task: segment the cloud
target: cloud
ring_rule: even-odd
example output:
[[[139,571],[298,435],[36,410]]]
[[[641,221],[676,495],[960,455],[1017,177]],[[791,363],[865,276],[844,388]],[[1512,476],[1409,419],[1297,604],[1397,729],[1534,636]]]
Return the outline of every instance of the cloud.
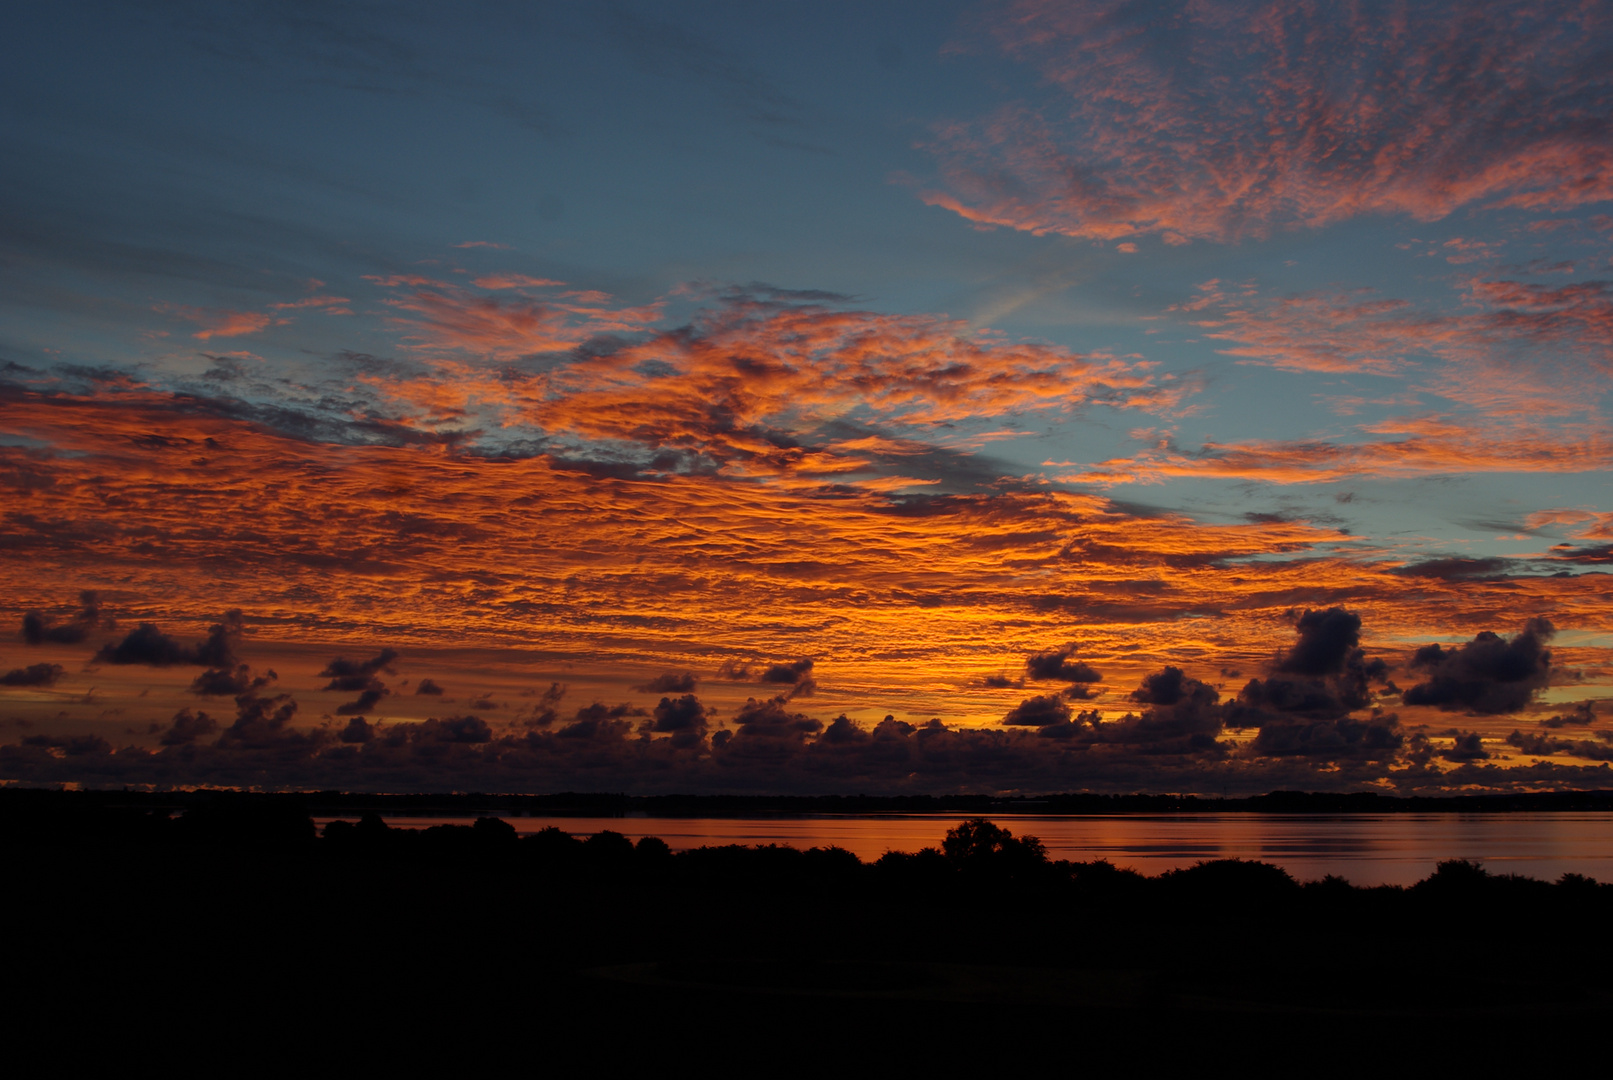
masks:
[[[384,302],[400,314],[391,321],[404,332],[411,348],[428,352],[462,352],[497,360],[512,360],[533,355],[565,351],[599,334],[637,332],[660,318],[660,305],[635,308],[614,307],[606,303],[556,297],[540,301],[524,297],[498,298],[446,282],[411,275],[368,278],[375,284],[399,293]],[[494,275],[475,282],[485,292],[535,286],[539,279],[509,278]]]
[[[1050,725],[1068,723],[1072,712],[1057,694],[1028,697],[1003,717],[1002,724],[1009,726],[1029,726],[1042,727]]]
[[[340,705],[334,711],[337,716],[365,715],[391,692],[377,676],[381,672],[393,673],[392,663],[399,655],[395,649],[383,648],[372,658],[362,661],[351,660],[340,656],[332,659],[318,675],[331,679],[323,688],[328,691],[357,692],[360,696],[354,701]]]
[[[380,411],[409,426],[481,425],[474,430],[526,428],[554,439],[612,442],[639,448],[635,456],[663,462],[656,471],[716,468],[735,476],[786,479],[799,475],[851,481],[880,490],[928,485],[936,476],[914,475],[912,467],[938,451],[929,441],[892,439],[891,435],[935,438],[935,425],[1028,411],[1066,413],[1092,403],[1125,408],[1175,408],[1186,391],[1185,380],[1158,377],[1134,358],[1079,353],[1042,343],[1010,341],[956,319],[847,310],[762,286],[724,291],[682,328],[650,329],[658,314],[646,309],[630,315],[586,303],[587,318],[568,330],[560,312],[531,301],[505,301],[438,291],[395,302],[432,318],[417,325],[411,340],[465,356],[428,358],[424,374],[409,380],[360,375]],[[540,365],[512,362],[544,350],[558,354]],[[527,315],[519,330],[503,325],[522,304]]]
[[[217,668],[232,667],[236,661],[234,650],[243,630],[242,612],[236,608],[226,613],[222,621],[211,626],[205,639],[192,647],[160,631],[155,623],[141,622],[119,642],[106,644],[95,654],[94,661],[115,665],[145,665],[159,667],[178,665],[196,665]]]
[[[385,687],[372,687],[362,691],[355,701],[337,706],[334,711],[337,716],[363,715],[368,713],[385,697],[391,692]]]
[[[1439,751],[1440,756],[1452,761],[1465,762],[1484,760],[1490,757],[1489,752],[1483,748],[1481,736],[1476,732],[1464,732],[1454,729],[1448,733],[1453,741],[1452,747]]]
[[[283,752],[287,750],[304,753],[326,742],[326,734],[318,729],[311,732],[298,731],[290,726],[298,710],[297,702],[288,694],[283,693],[269,697],[262,697],[251,693],[236,698],[237,710],[235,721],[221,733],[217,742],[218,747],[250,750]]]
[[[1425,674],[1427,678],[1406,690],[1402,698],[1407,705],[1430,705],[1445,711],[1465,710],[1481,714],[1498,714],[1518,711],[1528,704],[1539,690],[1547,685],[1551,675],[1551,652],[1544,646],[1556,634],[1552,623],[1544,618],[1532,618],[1509,641],[1490,631],[1480,632],[1470,643],[1448,647],[1435,643],[1418,649],[1411,660],[1412,668]]]
[[[750,697],[738,711],[734,720],[740,736],[792,740],[815,734],[824,728],[821,722],[802,713],[789,711],[785,706],[789,699],[786,695],[760,701]]]
[[[1129,695],[1130,700],[1158,706],[1167,706],[1212,704],[1218,700],[1219,694],[1215,689],[1199,680],[1188,677],[1180,667],[1168,665],[1157,672],[1145,677],[1139,687]]]
[[[1089,664],[1074,659],[1076,646],[1070,645],[1060,649],[1043,651],[1027,656],[1025,663],[1026,676],[1033,680],[1061,680],[1077,683],[1102,682],[1102,675]]]
[[[698,681],[692,672],[666,672],[646,682],[632,687],[637,691],[647,693],[665,693],[688,694],[696,690]]]
[[[1517,748],[1524,754],[1539,756],[1566,754],[1593,760],[1608,761],[1613,760],[1613,746],[1584,740],[1573,740],[1554,738],[1543,733],[1526,733],[1514,730],[1505,739],[1506,744]]]
[[[87,590],[80,593],[80,610],[66,622],[56,623],[44,614],[36,610],[30,610],[24,613],[21,632],[24,640],[31,645],[50,643],[59,644],[77,644],[103,624],[100,600],[96,592]]]
[[[674,745],[681,747],[696,747],[703,743],[709,720],[705,706],[691,693],[676,699],[663,697],[654,709],[651,731],[672,734]]]
[[[1263,724],[1252,746],[1259,755],[1312,757],[1333,760],[1352,757],[1390,759],[1405,745],[1405,736],[1398,729],[1398,717],[1390,714],[1366,720],[1346,717],[1332,720],[1278,722]]]
[[[1251,679],[1226,709],[1226,721],[1231,727],[1264,727],[1302,719],[1311,722],[1303,728],[1274,735],[1256,747],[1305,746],[1319,748],[1335,741],[1352,746],[1368,740],[1361,748],[1372,749],[1390,737],[1377,735],[1341,718],[1373,703],[1372,683],[1388,683],[1389,666],[1381,659],[1368,659],[1359,644],[1362,621],[1358,614],[1341,607],[1323,609],[1306,609],[1293,619],[1299,640],[1273,658],[1268,679]],[[1320,720],[1333,722],[1333,728],[1317,725]]]
[[[1596,721],[1596,700],[1586,700],[1576,704],[1571,711],[1557,714],[1541,720],[1541,725],[1549,729],[1556,729],[1568,726],[1588,726]]]
[[[277,674],[271,670],[254,678],[251,668],[244,663],[232,668],[209,669],[196,676],[190,687],[190,692],[202,696],[236,696],[253,692],[265,687],[278,678]]]
[[[333,659],[319,672],[319,676],[332,680],[323,689],[344,692],[360,691],[371,688],[378,672],[392,672],[392,664],[400,655],[395,649],[383,648],[372,659],[361,661],[350,660],[339,656]]]
[[[342,742],[348,744],[362,744],[370,742],[375,736],[376,726],[361,716],[353,716],[338,734],[338,739]]]
[[[0,686],[29,687],[54,685],[65,672],[60,664],[46,663],[36,663],[23,668],[11,670],[0,676]]]
[[[788,696],[812,696],[818,685],[811,676],[815,661],[809,658],[801,658],[794,661],[775,663],[768,666],[759,673],[757,681],[765,684],[788,685],[794,687]]]
[[[275,324],[284,322],[264,313],[190,307],[181,305],[161,305],[157,310],[172,314],[203,327],[192,335],[196,339],[205,341],[214,338],[227,338],[243,336],[260,332]]]
[[[944,182],[922,198],[980,225],[1106,240],[1157,234],[1171,238],[1229,241],[1291,227],[1318,228],[1367,214],[1401,214],[1433,221],[1464,207],[1560,210],[1613,198],[1613,154],[1607,139],[1611,94],[1599,71],[1608,28],[1604,11],[1563,1],[1544,5],[1500,2],[1462,8],[1362,6],[1344,11],[1252,2],[1231,5],[1014,2],[995,6],[979,26],[1010,57],[1034,66],[1048,90],[1040,101],[1012,103],[980,122],[943,124],[929,140]]]
[[[170,727],[161,734],[159,741],[162,746],[167,747],[188,745],[217,731],[219,727],[217,720],[205,712],[194,712],[186,707],[175,714]]]
[[[443,688],[432,679],[428,678],[421,680],[418,684],[415,692],[416,696],[426,695],[429,696],[441,696],[444,692]]]

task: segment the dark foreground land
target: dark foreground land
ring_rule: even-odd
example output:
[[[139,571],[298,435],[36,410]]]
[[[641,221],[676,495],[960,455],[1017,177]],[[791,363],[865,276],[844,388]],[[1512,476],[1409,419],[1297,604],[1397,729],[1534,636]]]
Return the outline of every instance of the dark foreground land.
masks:
[[[388,829],[377,816],[316,831],[305,803],[291,798],[196,798],[181,814],[64,794],[6,792],[0,800],[0,865],[5,866],[5,966],[14,1052],[41,1053],[60,1067],[96,1058],[213,1069],[252,1061],[321,1071],[396,1062],[467,1072],[523,1060],[520,1072],[727,1069],[790,1073],[837,1062],[878,1068],[1003,1068],[1061,1059],[1060,1072],[1092,1067],[1288,1068],[1313,1073],[1554,1057],[1596,1042],[1613,1010],[1613,886],[1568,875],[1556,883],[1491,874],[1454,861],[1414,887],[1356,888],[1338,878],[1299,884],[1273,865],[1222,860],[1150,879],[1105,863],[1050,862],[1036,845],[978,818],[960,822],[941,850],[889,855],[869,864],[840,849],[712,848],[673,854],[662,843],[603,832],[582,842],[553,829],[523,838],[499,818],[420,830]]]

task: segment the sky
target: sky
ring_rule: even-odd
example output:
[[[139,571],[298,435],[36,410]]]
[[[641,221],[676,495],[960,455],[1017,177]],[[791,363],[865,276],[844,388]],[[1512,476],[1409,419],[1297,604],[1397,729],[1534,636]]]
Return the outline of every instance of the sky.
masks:
[[[817,793],[1360,790],[1420,792],[1613,787],[1613,425],[1613,13],[1602,3],[1023,3],[915,4],[18,4],[0,22],[0,783],[399,790]]]

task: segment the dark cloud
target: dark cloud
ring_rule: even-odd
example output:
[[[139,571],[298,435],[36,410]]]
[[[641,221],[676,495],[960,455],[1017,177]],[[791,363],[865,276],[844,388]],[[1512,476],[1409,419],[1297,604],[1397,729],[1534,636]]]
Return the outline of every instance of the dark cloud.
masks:
[[[652,730],[658,732],[675,732],[704,731],[707,725],[707,710],[694,694],[686,694],[676,699],[663,697],[654,709]]]
[[[1145,677],[1138,689],[1128,695],[1131,701],[1161,706],[1176,706],[1180,704],[1214,704],[1219,698],[1218,691],[1199,680],[1186,676],[1182,669],[1174,666],[1166,666],[1160,671]]]
[[[624,702],[614,706],[607,706],[598,701],[577,709],[574,720],[578,722],[622,719],[629,717],[643,717],[649,715],[645,709]]]
[[[334,711],[337,716],[347,716],[367,714],[371,710],[385,697],[389,695],[390,691],[384,687],[376,687],[363,691],[355,701],[337,706]]]
[[[278,676],[273,670],[266,671],[263,675],[254,677],[249,665],[241,664],[233,668],[217,668],[204,671],[194,679],[189,689],[191,693],[201,696],[236,696],[260,690],[276,680]]]
[[[1450,557],[1425,560],[1398,568],[1390,572],[1405,576],[1431,578],[1449,581],[1457,581],[1498,577],[1503,576],[1514,565],[1513,561],[1499,558],[1480,558]],[[1515,526],[1509,531],[1517,531]]]
[[[634,686],[634,690],[645,693],[688,694],[697,690],[697,680],[693,672],[666,672],[642,684]]]
[[[1102,682],[1102,675],[1087,663],[1073,660],[1077,646],[1071,645],[1062,649],[1042,651],[1028,656],[1025,662],[1025,670],[1027,677],[1033,680],[1061,680],[1078,683]]]
[[[794,661],[777,663],[770,665],[762,671],[758,678],[759,682],[777,685],[789,685],[793,687],[789,697],[804,696],[812,696],[815,692],[817,685],[811,674],[815,662],[808,658],[801,658]]]
[[[11,686],[22,687],[54,685],[64,673],[62,665],[51,663],[37,663],[24,668],[14,669],[0,676],[0,686]]]
[[[1588,726],[1596,720],[1595,698],[1577,703],[1570,712],[1558,714],[1540,721],[1541,726],[1551,729],[1557,729],[1567,726]]]
[[[1057,724],[1067,724],[1071,717],[1071,710],[1057,694],[1028,697],[1005,715],[1001,722],[1007,726],[1041,727]]]
[[[161,631],[154,622],[141,622],[117,644],[107,643],[94,656],[95,661],[116,665],[144,665],[160,667],[179,665],[195,665],[213,668],[230,668],[236,664],[235,648],[243,629],[242,613],[238,610],[227,611],[221,621],[209,627],[207,638],[193,646],[188,646]]]
[[[1398,729],[1398,717],[1389,714],[1364,721],[1348,717],[1335,720],[1269,723],[1262,726],[1253,746],[1255,753],[1272,756],[1303,756],[1335,759],[1351,757],[1390,758],[1405,744],[1404,736]]]
[[[392,673],[392,663],[400,656],[396,650],[384,647],[374,658],[363,661],[355,661],[340,657],[332,659],[318,675],[331,680],[323,689],[345,692],[356,692],[372,688],[376,680],[376,675],[381,672]]]
[[[334,658],[318,675],[331,679],[323,689],[360,693],[355,701],[338,706],[335,710],[336,715],[354,715],[367,713],[391,692],[377,676],[379,672],[393,673],[392,663],[399,655],[395,649],[384,648],[373,658],[363,661],[355,661],[340,657]]]
[[[982,685],[988,688],[1019,688],[1024,686],[1024,678],[1014,679],[1002,674],[986,675],[982,680]]]
[[[1491,755],[1483,748],[1481,736],[1476,732],[1464,732],[1454,729],[1446,733],[1453,739],[1453,747],[1440,751],[1440,756],[1452,761],[1467,762],[1488,759]]]
[[[64,756],[75,757],[108,754],[111,750],[111,745],[102,737],[91,735],[50,736],[41,735],[28,737],[23,740],[23,746],[63,751]]]
[[[249,694],[237,698],[237,716],[235,722],[220,735],[219,744],[256,748],[276,747],[289,743],[294,746],[317,745],[322,740],[318,732],[300,733],[287,727],[298,712],[297,702],[288,694],[282,693],[269,698]]]
[[[376,728],[361,716],[355,716],[349,720],[348,724],[338,734],[338,739],[342,742],[348,744],[361,744],[368,743],[374,736]]]
[[[103,624],[101,606],[97,592],[87,590],[80,593],[80,610],[66,622],[57,624],[36,609],[24,613],[22,624],[22,636],[27,643],[35,645],[47,643],[66,644],[77,644]]]
[[[1593,760],[1608,761],[1613,760],[1613,746],[1602,745],[1588,740],[1575,740],[1556,738],[1542,732],[1523,732],[1515,730],[1506,737],[1506,743],[1529,755],[1546,756],[1558,754],[1568,754]],[[1600,736],[1609,742],[1613,733],[1601,732]]]
[[[536,702],[518,711],[515,718],[517,722],[531,728],[546,728],[552,725],[558,718],[555,708],[568,692],[568,686],[553,681],[546,690],[541,692],[531,689],[522,691],[521,696],[539,698]]]
[[[748,662],[732,659],[724,661],[717,669],[717,677],[729,681],[749,681],[752,674],[752,667]]]
[[[1534,618],[1509,641],[1490,631],[1481,632],[1469,644],[1448,647],[1436,643],[1416,650],[1410,666],[1427,674],[1426,680],[1407,689],[1402,698],[1407,705],[1430,705],[1446,711],[1465,710],[1481,714],[1497,714],[1519,710],[1531,701],[1535,693],[1547,685],[1551,672],[1551,655],[1544,645],[1556,634],[1553,625],[1545,618]]]
[[[1386,683],[1390,667],[1380,659],[1368,659],[1359,645],[1361,617],[1341,607],[1303,611],[1294,622],[1299,638],[1292,647],[1276,656],[1269,678],[1250,680],[1225,710],[1228,726],[1244,728],[1303,719],[1309,721],[1336,721],[1373,703],[1372,683]],[[1333,733],[1350,745],[1355,745],[1355,729],[1346,725]],[[1323,741],[1324,728],[1307,725],[1302,728]],[[1271,739],[1296,739],[1294,730]]]
[[[680,749],[702,747],[704,743],[709,720],[706,709],[694,694],[686,694],[676,699],[663,696],[653,712],[653,722],[650,726],[651,731],[672,734],[672,745]]]
[[[1554,560],[1595,565],[1613,563],[1613,544],[1605,544],[1576,547],[1564,544],[1552,546],[1550,557]]]
[[[1284,673],[1315,677],[1338,674],[1343,671],[1346,662],[1359,644],[1361,617],[1340,607],[1321,610],[1305,610],[1295,623],[1300,639],[1277,661],[1276,670]]]
[[[1138,688],[1129,695],[1131,700],[1152,706],[1139,715],[1128,714],[1116,722],[1104,724],[1094,730],[1095,738],[1102,742],[1149,747],[1152,753],[1220,753],[1223,746],[1216,740],[1223,726],[1218,690],[1199,680],[1188,676],[1179,668],[1170,665],[1144,678]]]
[[[161,735],[159,741],[162,746],[180,746],[189,744],[218,730],[219,725],[217,720],[205,712],[194,712],[187,707],[174,715],[171,726]]]
[[[432,679],[427,678],[420,681],[415,692],[416,696],[424,695],[433,696],[441,696],[444,692],[443,688]]]
[[[785,706],[790,699],[786,694],[761,701],[749,697],[734,719],[741,736],[795,739],[821,731],[824,726],[821,722],[802,713],[789,711]]]
[[[409,744],[472,745],[489,743],[493,738],[490,726],[474,714],[443,719],[432,718],[417,724],[396,724],[386,727],[380,738],[386,745],[395,746]]]

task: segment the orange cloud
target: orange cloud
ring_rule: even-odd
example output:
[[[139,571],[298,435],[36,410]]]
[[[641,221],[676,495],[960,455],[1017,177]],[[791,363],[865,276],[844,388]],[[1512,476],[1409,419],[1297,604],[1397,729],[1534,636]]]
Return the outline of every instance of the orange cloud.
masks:
[[[388,411],[412,423],[441,423],[471,416],[492,427],[526,426],[556,437],[605,440],[698,456],[710,466],[751,476],[830,475],[865,470],[871,443],[836,438],[812,447],[812,433],[825,425],[877,422],[925,434],[958,421],[1099,404],[1162,410],[1180,409],[1192,385],[1152,375],[1147,364],[1105,355],[1083,355],[1051,345],[1009,342],[944,317],[887,315],[738,295],[705,310],[686,328],[637,335],[606,348],[573,354],[541,371],[487,367],[477,360],[437,360],[426,377],[413,380],[367,379]],[[398,303],[428,316],[436,344],[454,343],[487,359],[507,360],[535,350],[535,340],[554,349],[604,327],[641,328],[656,308],[616,312],[601,307],[509,305],[439,289]],[[932,444],[887,440],[881,452],[929,453]],[[511,324],[512,311],[530,318],[530,323]]]
[[[260,332],[278,321],[266,314],[217,309],[207,309],[175,305],[161,305],[156,310],[171,313],[201,326],[192,336],[199,340],[244,336],[250,334]]]
[[[1401,213],[1431,221],[1468,205],[1553,211],[1613,199],[1613,148],[1605,136],[1611,91],[1594,73],[1611,18],[1603,8],[1565,2],[1540,5],[1501,2],[1453,11],[1442,7],[1319,9],[1284,3],[1135,5],[1012,0],[981,20],[1008,56],[1034,65],[1055,93],[1041,105],[1014,104],[981,122],[944,125],[930,141],[945,183],[922,198],[979,224],[1108,240],[1148,233],[1226,241],[1287,226],[1320,227],[1367,213]]]
[[[522,298],[507,300],[477,295],[456,285],[411,275],[369,278],[384,287],[413,289],[385,302],[405,314],[393,321],[407,330],[411,345],[417,349],[472,353],[489,358],[504,360],[563,350],[601,333],[638,331],[660,318],[661,306],[613,307],[591,295],[583,301],[541,302]],[[490,288],[515,287],[498,277]],[[522,279],[528,284],[541,279]]]
[[[1566,529],[1569,535],[1579,539],[1613,540],[1613,512],[1588,511],[1579,509],[1550,509],[1530,514],[1526,520],[1527,527],[1531,529],[1562,527]]]
[[[1206,443],[1200,452],[1187,453],[1167,441],[1132,458],[1111,460],[1055,478],[1063,482],[1105,484],[1160,482],[1168,478],[1194,476],[1246,479],[1282,484],[1334,482],[1362,477],[1392,478],[1444,473],[1509,472],[1590,472],[1613,468],[1613,429],[1604,424],[1492,427],[1427,416],[1395,419],[1359,427],[1369,434],[1406,434],[1406,438],[1354,443],[1323,441],[1248,441],[1228,444]]]

